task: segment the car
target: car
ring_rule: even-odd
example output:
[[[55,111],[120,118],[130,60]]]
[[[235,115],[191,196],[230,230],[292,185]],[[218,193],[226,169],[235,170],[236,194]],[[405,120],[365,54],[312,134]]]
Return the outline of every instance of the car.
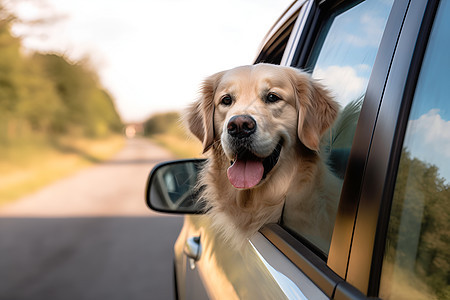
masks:
[[[294,67],[307,71],[329,88],[342,108],[360,99],[360,112],[356,125],[348,128],[344,142],[331,152],[329,166],[343,181],[331,241],[327,247],[320,247],[284,221],[285,210],[278,223],[266,225],[250,238],[242,251],[233,250],[211,227],[211,221],[197,201],[199,191],[194,188],[202,160],[195,159],[166,162],[156,166],[148,177],[147,202],[150,208],[159,212],[185,214],[183,227],[174,246],[175,291],[178,299],[363,299],[374,297],[385,299],[450,299],[450,222],[450,55],[450,2],[442,0],[368,0],[362,1],[300,0],[294,2],[269,31],[253,63],[268,63]]]

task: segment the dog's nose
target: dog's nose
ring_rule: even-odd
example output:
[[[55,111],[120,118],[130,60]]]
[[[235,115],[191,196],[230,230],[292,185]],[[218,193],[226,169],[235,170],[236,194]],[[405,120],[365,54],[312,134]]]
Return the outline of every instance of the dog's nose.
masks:
[[[228,134],[229,134],[233,137],[239,138],[243,138],[248,137],[256,131],[256,129],[257,125],[255,120],[249,115],[236,115],[231,118],[228,123],[227,128]]]

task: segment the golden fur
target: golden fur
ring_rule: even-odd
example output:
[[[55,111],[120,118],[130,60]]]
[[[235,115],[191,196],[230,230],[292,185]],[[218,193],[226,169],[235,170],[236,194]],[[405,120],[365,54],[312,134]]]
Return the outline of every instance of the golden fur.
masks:
[[[321,138],[334,121],[338,113],[338,105],[329,95],[325,88],[315,81],[309,75],[294,68],[265,64],[240,67],[212,75],[204,81],[199,99],[188,108],[185,118],[190,131],[202,142],[207,161],[201,173],[199,185],[204,186],[201,199],[206,202],[207,212],[212,218],[214,226],[222,232],[224,237],[236,245],[241,245],[265,224],[279,221],[284,206],[286,207],[284,221],[287,226],[297,229],[325,247],[331,236],[331,231],[336,209],[336,187],[341,183],[328,170],[319,150]],[[227,132],[227,125],[231,117],[237,115],[251,115],[256,122],[257,128],[252,144],[252,150],[259,157],[268,157],[282,140],[282,146],[278,161],[273,168],[261,182],[252,188],[244,189],[234,188],[227,176],[227,170],[236,155],[233,151],[233,144]],[[265,99],[270,92],[280,97],[279,101],[271,103]],[[230,95],[233,104],[227,105],[223,104],[224,95]]]

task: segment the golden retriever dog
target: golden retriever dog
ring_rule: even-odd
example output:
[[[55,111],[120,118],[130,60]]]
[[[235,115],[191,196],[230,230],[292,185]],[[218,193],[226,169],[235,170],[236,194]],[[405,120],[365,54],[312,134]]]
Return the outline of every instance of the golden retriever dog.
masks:
[[[199,185],[203,187],[201,196],[215,228],[219,229],[225,238],[237,246],[241,245],[265,224],[278,222],[284,208],[283,222],[323,248],[327,248],[331,237],[340,181],[329,172],[321,153],[321,138],[337,117],[339,107],[323,86],[311,78],[309,74],[294,68],[265,64],[238,67],[212,75],[203,82],[199,99],[190,106],[185,115],[187,125],[192,133],[202,142],[207,160],[201,173]]]

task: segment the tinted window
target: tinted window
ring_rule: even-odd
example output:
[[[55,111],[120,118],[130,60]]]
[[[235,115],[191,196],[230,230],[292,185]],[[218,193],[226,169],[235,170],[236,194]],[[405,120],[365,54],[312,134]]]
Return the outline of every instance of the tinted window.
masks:
[[[332,93],[343,109],[348,103],[359,100],[364,95],[384,29],[392,4],[393,0],[369,0],[354,6],[344,7],[331,14],[330,18],[324,26],[323,41],[319,40],[308,63],[307,68],[312,70],[312,76],[322,82]]]
[[[449,81],[450,59],[448,52],[450,45],[450,1],[441,1],[423,62],[413,101],[408,123],[395,187],[382,270],[380,296],[385,299],[450,299],[450,208],[449,204],[450,194],[450,89]]]
[[[325,190],[326,196],[310,205],[322,206],[322,216],[311,214],[305,217],[301,217],[293,212],[292,206],[286,205],[283,217],[283,223],[287,228],[305,238],[324,253],[328,253],[334,221],[342,183],[362,102],[381,39],[393,1],[394,0],[368,0],[363,2],[358,1],[338,7],[330,13],[326,14],[320,30],[305,68],[312,72],[312,76],[326,86],[341,106],[341,113],[330,132],[325,134],[322,153],[329,169],[330,175],[319,188]],[[302,206],[304,210],[308,210],[307,204]]]

